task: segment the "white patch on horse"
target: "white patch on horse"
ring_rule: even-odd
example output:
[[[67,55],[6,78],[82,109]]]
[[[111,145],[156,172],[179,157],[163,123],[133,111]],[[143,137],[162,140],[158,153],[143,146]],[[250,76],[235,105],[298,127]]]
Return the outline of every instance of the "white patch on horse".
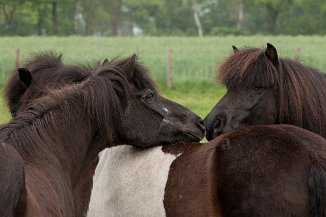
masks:
[[[168,177],[170,166],[177,156],[162,152],[161,146],[145,149],[138,149],[131,146],[123,145],[125,146],[118,146],[106,149],[100,153],[100,160],[95,172],[93,179],[93,187],[87,217],[143,217],[147,216],[164,217],[166,216],[163,203],[165,188]]]
[[[174,123],[166,119],[163,119],[162,121],[169,124],[173,124]]]
[[[167,108],[163,107],[163,110],[165,113],[169,113],[169,110]]]

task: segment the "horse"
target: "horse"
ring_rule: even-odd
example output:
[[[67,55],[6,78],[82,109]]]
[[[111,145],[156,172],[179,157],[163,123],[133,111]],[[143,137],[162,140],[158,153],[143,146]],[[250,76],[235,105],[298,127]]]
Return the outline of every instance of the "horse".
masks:
[[[326,92],[324,88],[326,84],[326,75],[315,69],[304,65],[297,61],[288,59],[278,58],[277,50],[273,45],[268,43],[266,49],[250,48],[238,49],[234,46],[234,52],[223,61],[218,70],[218,77],[220,82],[226,86],[227,92],[217,103],[211,111],[205,118],[206,132],[206,136],[208,140],[241,126],[263,124],[289,124],[301,127],[326,137],[326,97]]]
[[[117,63],[112,62],[96,68],[87,79],[80,83],[69,85],[43,92],[43,95],[29,103],[26,108],[18,109],[16,116],[8,123],[0,126],[0,135],[1,143],[12,147],[19,155],[23,162],[24,180],[24,194],[20,194],[20,200],[24,201],[23,210],[19,210],[23,216],[75,216],[75,210],[73,189],[99,152],[106,147],[128,143],[140,147],[147,147],[183,141],[198,141],[204,136],[203,121],[196,115],[189,110],[178,104],[170,101],[159,95],[154,83],[150,78],[145,68],[137,62],[137,56],[133,56]],[[2,184],[15,183],[9,176],[9,180],[1,180]],[[17,203],[12,206],[16,209],[21,204]],[[4,200],[12,198],[1,198],[1,201],[9,202]],[[19,70],[24,73],[29,70]]]
[[[136,147],[128,146],[118,146],[110,148],[100,154],[100,160],[95,172],[91,197],[87,217],[142,217],[146,216],[169,217],[181,216],[212,217],[234,217],[241,216],[245,217],[260,216],[272,217],[285,216],[308,217],[326,216],[326,141],[323,137],[301,128],[290,125],[256,125],[242,127],[219,136],[207,143],[181,143],[164,146],[157,146],[142,150]]]
[[[217,216],[291,216],[323,216],[326,210],[321,201],[325,201],[324,189],[325,177],[324,171],[325,165],[324,150],[325,140],[314,134],[292,126],[281,125],[277,126],[254,126],[241,128],[225,134],[207,143],[179,143],[167,146],[160,146],[144,149],[128,146],[117,146],[106,149],[100,153],[100,160],[96,169],[90,204],[88,210],[88,216]],[[88,177],[93,177],[91,172]]]

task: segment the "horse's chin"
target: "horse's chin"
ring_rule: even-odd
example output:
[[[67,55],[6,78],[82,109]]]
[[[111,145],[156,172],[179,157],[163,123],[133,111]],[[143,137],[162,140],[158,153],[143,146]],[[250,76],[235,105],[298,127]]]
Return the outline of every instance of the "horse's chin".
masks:
[[[198,127],[194,125],[188,126],[182,123],[169,121],[169,120],[164,119],[161,124],[160,128],[156,137],[156,142],[160,144],[172,144],[180,142],[199,142],[205,135],[205,130]]]
[[[186,132],[182,133],[179,133],[181,134],[174,136],[172,139],[171,137],[169,143],[172,144],[182,142],[200,142],[204,136],[203,134],[201,135],[202,134],[198,134],[191,132]]]
[[[156,138],[158,139],[151,144],[144,145],[141,147],[159,146],[169,145],[177,143],[199,142],[200,142],[204,135],[198,135],[193,133],[188,132],[184,133],[176,133],[175,135],[171,136],[160,136]]]

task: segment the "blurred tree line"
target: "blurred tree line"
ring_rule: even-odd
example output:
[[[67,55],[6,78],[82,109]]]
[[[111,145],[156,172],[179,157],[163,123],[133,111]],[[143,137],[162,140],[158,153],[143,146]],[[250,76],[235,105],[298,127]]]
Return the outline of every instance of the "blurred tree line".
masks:
[[[70,35],[74,34],[81,35],[130,35],[134,34],[155,35],[219,35],[282,34],[294,35],[301,34],[326,34],[326,0],[320,0],[202,0],[0,0],[0,35]]]

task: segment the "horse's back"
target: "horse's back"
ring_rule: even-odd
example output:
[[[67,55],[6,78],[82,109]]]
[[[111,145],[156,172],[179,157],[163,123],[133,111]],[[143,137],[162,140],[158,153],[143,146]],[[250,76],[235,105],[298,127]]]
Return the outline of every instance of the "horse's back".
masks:
[[[316,196],[310,193],[309,180],[313,179],[317,175],[310,172],[315,166],[311,163],[318,160],[325,154],[326,140],[315,134],[297,127],[286,125],[273,125],[271,126],[256,126],[241,128],[224,135],[222,140],[219,141],[217,147],[218,182],[218,192],[219,202],[223,215],[228,217],[239,216],[249,217],[258,216],[274,217],[281,216],[292,216],[303,217],[309,216],[312,209],[310,201],[314,201]],[[316,174],[319,176],[324,174]]]
[[[0,204],[0,217],[6,217],[21,216],[24,211],[26,191],[25,192],[24,169],[23,162],[21,158],[14,148],[6,143],[0,142]]]

